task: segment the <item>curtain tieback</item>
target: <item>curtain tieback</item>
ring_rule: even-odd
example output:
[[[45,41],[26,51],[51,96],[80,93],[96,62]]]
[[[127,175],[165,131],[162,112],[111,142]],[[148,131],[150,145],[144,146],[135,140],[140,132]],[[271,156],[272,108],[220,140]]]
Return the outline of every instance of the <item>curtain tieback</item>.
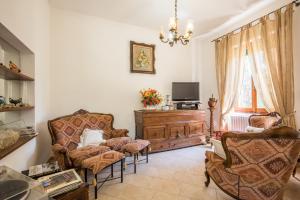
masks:
[[[290,113],[288,113],[282,116],[282,120],[285,121],[289,121],[291,117],[293,117],[295,115],[296,111]]]
[[[297,111],[293,111],[293,112],[285,114],[283,117],[283,118],[293,116],[296,112]]]

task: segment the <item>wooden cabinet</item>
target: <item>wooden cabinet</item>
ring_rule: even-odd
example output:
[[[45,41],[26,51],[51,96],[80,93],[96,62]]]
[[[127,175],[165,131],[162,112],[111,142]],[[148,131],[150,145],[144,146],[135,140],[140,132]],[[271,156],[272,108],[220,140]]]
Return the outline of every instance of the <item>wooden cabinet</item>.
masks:
[[[185,147],[202,144],[207,132],[205,124],[205,111],[201,110],[184,110],[162,111],[154,111],[140,110],[135,112],[136,134],[136,138],[149,140],[151,143],[152,152],[156,152],[161,151],[168,150]]]

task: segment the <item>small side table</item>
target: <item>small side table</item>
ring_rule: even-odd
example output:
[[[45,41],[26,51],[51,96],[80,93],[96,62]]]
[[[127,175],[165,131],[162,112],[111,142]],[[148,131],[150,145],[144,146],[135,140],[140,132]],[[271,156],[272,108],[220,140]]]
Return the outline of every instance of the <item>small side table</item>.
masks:
[[[85,183],[83,183],[80,187],[76,189],[60,195],[56,196],[51,199],[55,200],[89,200],[89,184]]]
[[[89,184],[85,183],[82,183],[79,188],[75,189],[57,196],[50,198],[49,196],[49,200],[89,200]],[[21,172],[23,174],[27,176],[28,176],[29,170],[25,170]],[[34,179],[40,178],[38,177],[34,177]],[[57,172],[52,172],[55,173]]]

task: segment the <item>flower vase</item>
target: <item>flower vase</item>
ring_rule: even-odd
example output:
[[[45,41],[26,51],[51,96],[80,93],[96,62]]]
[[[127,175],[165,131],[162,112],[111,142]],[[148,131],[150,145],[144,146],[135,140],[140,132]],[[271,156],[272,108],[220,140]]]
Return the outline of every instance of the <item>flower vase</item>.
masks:
[[[156,110],[156,105],[147,105],[145,109],[148,110]]]

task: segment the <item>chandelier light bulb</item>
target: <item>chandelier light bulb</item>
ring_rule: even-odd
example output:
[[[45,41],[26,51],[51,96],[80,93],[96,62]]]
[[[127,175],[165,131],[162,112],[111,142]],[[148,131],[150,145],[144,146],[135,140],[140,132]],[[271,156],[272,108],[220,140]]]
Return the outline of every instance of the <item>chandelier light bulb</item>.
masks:
[[[169,28],[172,29],[176,29],[176,19],[173,17],[172,16],[169,20]]]
[[[187,29],[188,32],[193,32],[194,28],[194,25],[192,20],[188,20]]]
[[[169,32],[168,37],[169,40],[173,41],[174,40],[174,36],[172,32]]]

